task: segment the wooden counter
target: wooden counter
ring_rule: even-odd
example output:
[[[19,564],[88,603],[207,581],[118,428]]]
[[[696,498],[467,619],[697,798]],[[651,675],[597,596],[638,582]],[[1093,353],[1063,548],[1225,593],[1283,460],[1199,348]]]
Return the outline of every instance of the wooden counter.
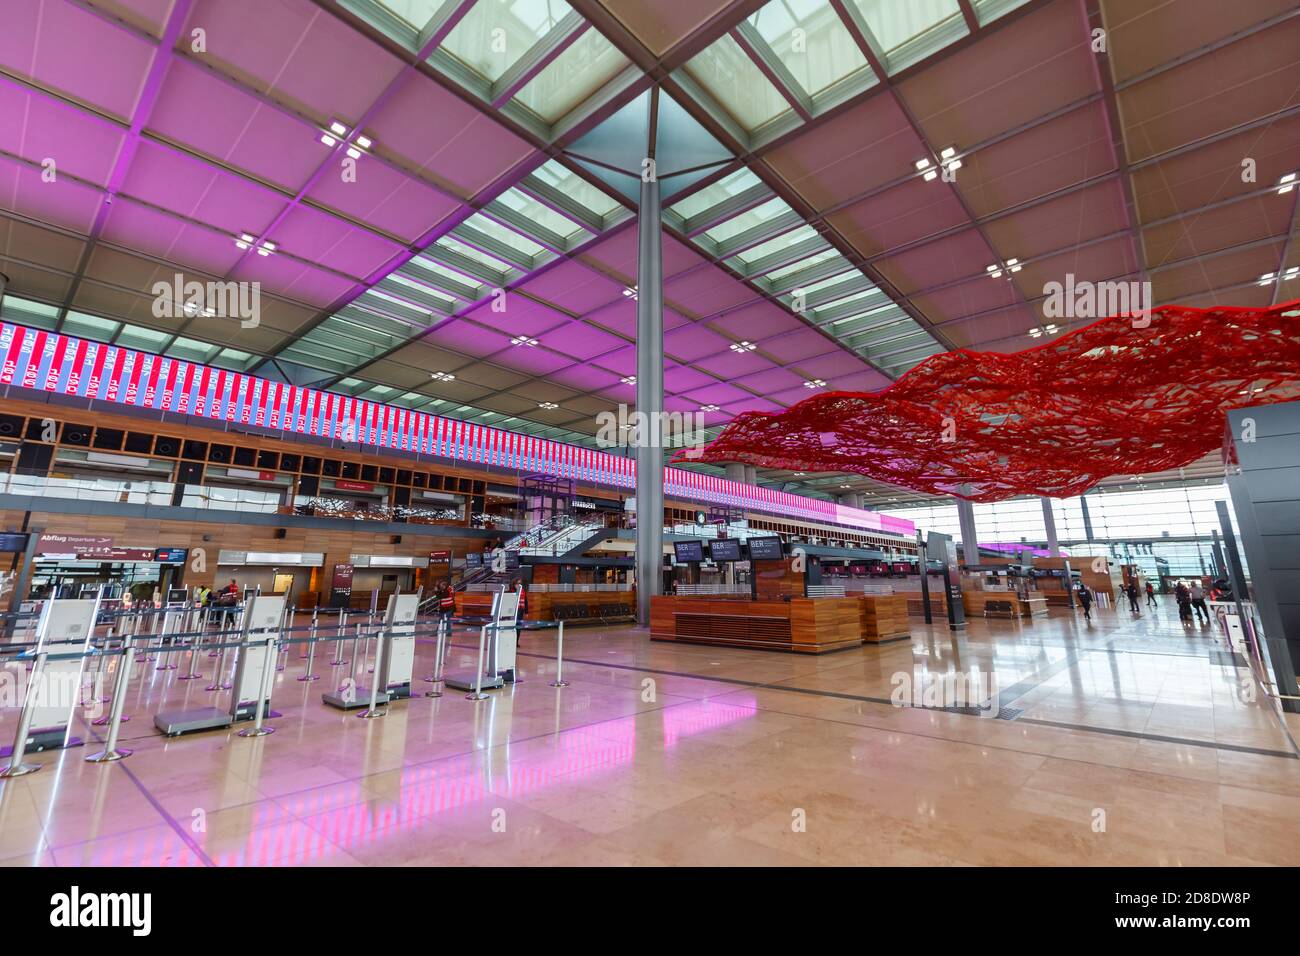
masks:
[[[902,594],[874,595],[863,594],[855,596],[860,603],[860,628],[863,641],[869,643],[881,643],[910,638],[910,626],[908,620],[908,597]]]
[[[858,597],[812,599],[795,598],[790,601],[740,601],[699,597],[653,596],[651,600],[651,639],[657,640],[818,654],[860,645],[862,641],[862,599]]]
[[[984,617],[986,608],[991,603],[1008,603],[1011,607],[1011,613],[1014,618],[1034,617],[1048,614],[1048,601],[1042,594],[1031,594],[1027,601],[1015,592],[1007,591],[990,591],[974,590],[963,592],[963,607],[967,617]],[[994,611],[989,616],[1007,616]]]

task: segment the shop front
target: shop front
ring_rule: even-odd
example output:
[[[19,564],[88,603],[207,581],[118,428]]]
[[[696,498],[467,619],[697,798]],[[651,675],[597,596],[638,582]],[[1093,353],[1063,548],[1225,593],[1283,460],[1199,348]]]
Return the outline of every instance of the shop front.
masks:
[[[285,594],[290,606],[299,606],[299,599],[310,592],[314,573],[318,573],[324,561],[324,554],[303,552],[271,552],[222,549],[219,554],[214,586],[218,589],[224,588],[233,580],[241,593],[247,589],[260,587],[263,594]]]

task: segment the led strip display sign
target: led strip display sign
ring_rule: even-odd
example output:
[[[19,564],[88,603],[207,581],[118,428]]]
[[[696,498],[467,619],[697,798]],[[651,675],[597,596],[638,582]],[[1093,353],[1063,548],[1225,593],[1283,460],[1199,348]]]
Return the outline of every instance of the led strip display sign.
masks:
[[[325,391],[277,382],[239,372],[0,322],[0,387],[13,386],[297,434],[361,443],[376,447],[548,475],[633,491],[636,485],[635,462],[630,458]],[[665,472],[666,495],[857,528],[912,534],[913,523],[837,504],[669,467]]]

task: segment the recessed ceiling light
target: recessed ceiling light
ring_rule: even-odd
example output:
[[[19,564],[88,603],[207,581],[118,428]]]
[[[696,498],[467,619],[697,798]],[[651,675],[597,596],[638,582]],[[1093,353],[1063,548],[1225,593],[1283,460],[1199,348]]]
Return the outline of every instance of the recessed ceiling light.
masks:
[[[954,156],[956,152],[955,147],[950,146],[942,150],[940,154],[940,159],[949,160]]]
[[[713,412],[718,411],[720,407],[714,404],[709,404],[701,406],[700,410],[704,412]]]
[[[1262,286],[1269,284],[1275,277],[1274,273],[1271,272],[1264,275],[1260,276],[1257,285]]]
[[[360,151],[354,147],[349,146],[346,150],[346,155],[350,158],[354,159],[359,159],[361,155]]]
[[[327,133],[322,133],[319,141],[328,147],[332,147],[336,145],[337,139],[333,136]]]
[[[451,381],[455,379],[455,375],[453,374],[440,371],[436,371],[431,374],[431,378],[438,381]]]
[[[811,389],[815,389],[825,387],[827,383],[823,380],[819,379],[815,379],[811,380],[808,380],[803,383],[804,387]]]
[[[635,286],[631,287],[627,287],[622,290],[622,295],[633,300],[637,300],[637,290]]]
[[[535,347],[540,343],[538,339],[526,337],[517,337],[511,339],[511,344],[515,346],[522,346]]]
[[[627,385],[635,385],[637,380],[635,375],[630,376],[626,376],[620,379],[621,383]]]
[[[738,352],[751,351],[756,349],[757,347],[754,343],[747,341],[742,341],[737,343],[733,343],[729,346],[731,350]]]
[[[538,407],[543,409],[552,410],[559,408],[558,404],[551,402],[541,402]]]
[[[1278,182],[1278,195],[1287,194],[1295,188],[1297,179],[1297,174],[1293,172],[1285,175],[1280,178]]]
[[[342,136],[346,135],[348,131],[348,127],[336,120],[330,122],[330,130],[338,136]]]
[[[357,135],[355,142],[363,149],[369,150],[373,144],[373,142],[370,138],[363,135]]]

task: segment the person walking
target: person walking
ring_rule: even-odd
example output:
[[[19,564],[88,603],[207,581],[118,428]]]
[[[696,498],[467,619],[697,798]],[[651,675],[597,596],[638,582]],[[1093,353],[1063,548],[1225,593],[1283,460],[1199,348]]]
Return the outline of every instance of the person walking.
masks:
[[[1158,603],[1155,597],[1155,590],[1151,582],[1149,580],[1146,584],[1145,589],[1148,607],[1157,607]]]
[[[1140,615],[1141,611],[1138,605],[1138,600],[1139,592],[1135,582],[1131,581],[1126,587],[1126,592],[1130,605],[1131,612]]]
[[[1078,595],[1080,603],[1084,613],[1085,620],[1091,623],[1091,608],[1094,600],[1092,592],[1081,582],[1078,586]]]
[[[1198,622],[1209,625],[1210,617],[1205,599],[1205,594],[1200,580],[1192,581],[1189,591],[1190,607],[1195,610]]]
[[[1180,580],[1177,584],[1175,590],[1175,596],[1179,611],[1179,620],[1185,623],[1190,623],[1192,619],[1191,598],[1191,593],[1185,583]]]

